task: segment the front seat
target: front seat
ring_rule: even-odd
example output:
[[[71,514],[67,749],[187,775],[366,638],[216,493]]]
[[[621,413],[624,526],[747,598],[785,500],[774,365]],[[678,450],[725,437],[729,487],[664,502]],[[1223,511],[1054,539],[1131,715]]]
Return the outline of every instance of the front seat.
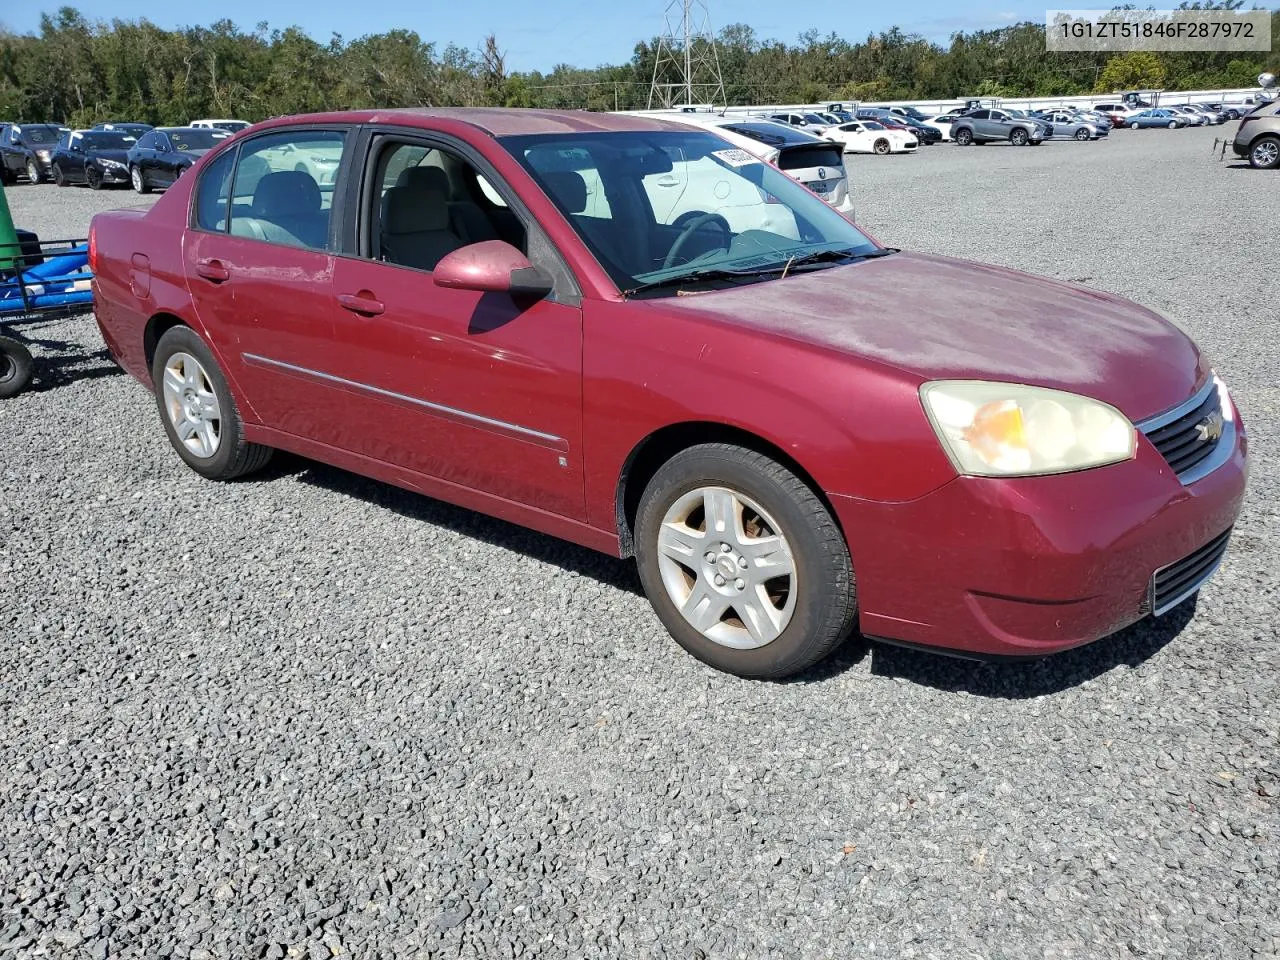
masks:
[[[284,232],[286,236],[270,237],[281,242],[295,241],[297,245],[320,249],[326,245],[328,218],[322,208],[319,186],[310,174],[299,171],[282,171],[265,175],[258,182],[254,192],[252,211],[253,217]]]
[[[445,171],[439,167],[429,166],[407,167],[397,178],[397,186],[418,186],[438,191],[447,199],[451,222],[451,228],[467,244],[499,239],[499,235],[493,224],[477,204],[469,200],[457,200],[453,198],[451,184]]]
[[[451,230],[448,203],[440,191],[418,185],[409,184],[389,188],[383,198],[381,212],[380,248],[381,260],[430,272],[445,255],[465,245],[460,237]]]
[[[540,175],[547,192],[568,216],[569,220],[584,236],[595,249],[593,253],[603,261],[603,265],[617,272],[630,273],[626,266],[635,258],[629,256],[617,233],[617,223],[613,218],[582,216],[588,205],[588,192],[585,177],[574,171],[552,171]]]

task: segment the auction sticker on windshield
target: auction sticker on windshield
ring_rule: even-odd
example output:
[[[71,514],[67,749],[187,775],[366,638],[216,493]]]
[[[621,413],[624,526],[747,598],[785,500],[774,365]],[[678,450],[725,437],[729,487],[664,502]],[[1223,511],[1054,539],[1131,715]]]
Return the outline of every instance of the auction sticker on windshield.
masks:
[[[747,165],[753,163],[759,163],[760,161],[749,153],[741,149],[727,149],[723,150],[715,151],[711,154],[732,167],[738,167]]]

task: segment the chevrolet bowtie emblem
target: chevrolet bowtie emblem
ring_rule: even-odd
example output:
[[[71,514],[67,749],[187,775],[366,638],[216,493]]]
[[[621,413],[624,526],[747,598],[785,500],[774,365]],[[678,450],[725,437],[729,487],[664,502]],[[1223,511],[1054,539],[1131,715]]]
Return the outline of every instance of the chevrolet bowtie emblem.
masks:
[[[1221,438],[1224,426],[1224,421],[1221,413],[1215,412],[1206,417],[1195,425],[1195,429],[1200,440],[1206,442],[1216,441]]]

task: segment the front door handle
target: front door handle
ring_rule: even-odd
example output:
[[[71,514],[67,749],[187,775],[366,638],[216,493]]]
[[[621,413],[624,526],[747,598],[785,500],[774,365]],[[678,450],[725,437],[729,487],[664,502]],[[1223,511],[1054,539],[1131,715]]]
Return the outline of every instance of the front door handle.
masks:
[[[336,298],[340,306],[351,312],[366,316],[374,316],[382,314],[385,309],[384,304],[376,299],[369,291],[362,291],[356,295],[346,294],[340,295]]]
[[[224,282],[230,279],[230,272],[222,262],[216,259],[202,259],[197,261],[195,268],[197,275],[216,284]]]

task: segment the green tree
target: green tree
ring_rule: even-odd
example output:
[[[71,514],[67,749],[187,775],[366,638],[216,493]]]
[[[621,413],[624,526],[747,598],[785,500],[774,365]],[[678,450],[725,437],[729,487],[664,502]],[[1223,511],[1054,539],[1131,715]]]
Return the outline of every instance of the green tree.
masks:
[[[1147,51],[1133,51],[1110,57],[1101,73],[1095,86],[1095,92],[1106,92],[1130,89],[1164,88],[1166,80],[1166,68],[1157,55]]]

